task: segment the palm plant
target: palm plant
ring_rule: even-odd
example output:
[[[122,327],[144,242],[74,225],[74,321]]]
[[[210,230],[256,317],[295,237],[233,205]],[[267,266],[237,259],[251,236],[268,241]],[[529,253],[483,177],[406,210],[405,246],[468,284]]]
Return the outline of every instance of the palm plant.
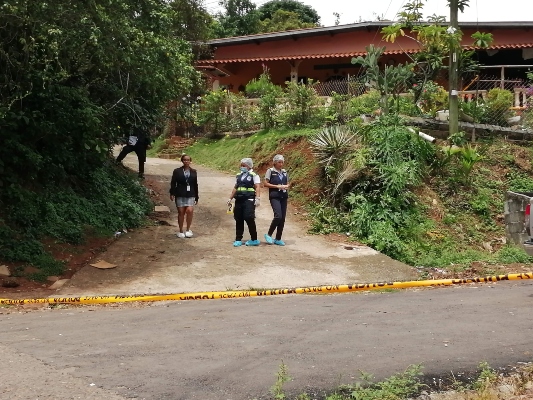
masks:
[[[364,151],[358,139],[358,135],[350,128],[343,126],[328,126],[314,135],[309,140],[314,155],[317,159],[319,163],[323,165],[326,178],[330,185],[325,189],[331,194],[335,200],[338,200],[342,187],[348,182],[354,179],[363,168],[365,163]]]

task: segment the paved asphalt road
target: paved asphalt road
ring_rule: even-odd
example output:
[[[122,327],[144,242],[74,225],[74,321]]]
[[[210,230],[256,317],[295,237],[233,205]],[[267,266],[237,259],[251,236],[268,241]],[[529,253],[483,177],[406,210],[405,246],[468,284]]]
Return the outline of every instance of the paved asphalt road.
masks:
[[[348,383],[363,370],[382,378],[405,369],[409,364],[422,363],[426,374],[439,375],[474,370],[480,361],[487,360],[494,368],[532,360],[533,282],[514,281],[447,288],[331,295],[294,295],[275,297],[165,303],[111,307],[88,307],[27,311],[11,308],[0,309],[0,399],[194,399],[266,399],[282,359],[294,380],[286,385],[290,393],[327,391],[341,383]]]

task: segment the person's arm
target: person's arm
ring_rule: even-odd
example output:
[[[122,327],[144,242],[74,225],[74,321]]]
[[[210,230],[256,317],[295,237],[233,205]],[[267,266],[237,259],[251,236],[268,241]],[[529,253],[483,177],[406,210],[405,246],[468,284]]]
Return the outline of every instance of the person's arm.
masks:
[[[254,204],[255,206],[259,206],[260,205],[261,189],[261,182],[259,174],[254,176],[254,181],[255,197]]]
[[[263,186],[267,188],[280,189],[288,189],[289,185],[275,185],[270,183],[269,180],[265,180]]]
[[[194,172],[195,176],[194,181],[195,199],[195,203],[198,203],[199,198],[198,181],[197,176],[197,172],[195,169]]]
[[[231,193],[228,202],[227,200],[227,204],[231,203],[231,202],[235,195],[237,190],[236,191],[236,187],[235,185]]]
[[[284,188],[285,190],[289,188],[289,184],[285,185],[281,185],[281,184],[278,185],[272,184],[266,179],[263,185],[263,186],[267,188],[279,189],[283,190]]]
[[[170,197],[171,201],[174,201],[175,197],[172,193],[174,188],[175,188],[176,184],[176,170],[174,170],[172,175],[170,187],[169,194],[170,192]]]
[[[146,133],[145,138],[145,145],[146,149],[150,149],[151,147],[152,142],[150,133]]]

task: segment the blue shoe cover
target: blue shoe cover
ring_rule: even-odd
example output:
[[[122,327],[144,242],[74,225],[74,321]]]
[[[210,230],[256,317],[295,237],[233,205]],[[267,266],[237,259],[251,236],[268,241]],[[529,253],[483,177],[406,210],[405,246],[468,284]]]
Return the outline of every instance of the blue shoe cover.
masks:
[[[249,240],[244,244],[247,246],[258,246],[260,243],[260,241],[258,240]]]
[[[273,244],[273,238],[267,234],[265,234],[264,237],[267,243],[269,244]]]
[[[238,247],[242,246],[242,241],[235,241],[233,244],[234,247]]]
[[[285,246],[285,243],[281,240],[274,240],[274,244],[281,246]]]

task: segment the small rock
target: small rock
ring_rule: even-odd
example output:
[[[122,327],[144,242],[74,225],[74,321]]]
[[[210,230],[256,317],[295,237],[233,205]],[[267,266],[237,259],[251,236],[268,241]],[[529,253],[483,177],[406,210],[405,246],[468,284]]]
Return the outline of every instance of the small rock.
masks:
[[[498,391],[502,394],[506,395],[510,395],[514,394],[514,389],[512,385],[504,385],[506,384],[498,386]]]
[[[68,282],[71,279],[62,279],[58,280],[49,287],[49,289],[53,289],[52,290],[61,288],[64,284]]]
[[[11,274],[9,269],[8,266],[4,265],[1,265],[0,268],[0,276],[8,276],[8,278]]]
[[[57,276],[48,276],[47,279],[47,281],[51,282],[55,282],[59,280],[59,277]]]
[[[483,242],[483,248],[488,251],[492,251],[492,244],[491,246],[490,242]]]

